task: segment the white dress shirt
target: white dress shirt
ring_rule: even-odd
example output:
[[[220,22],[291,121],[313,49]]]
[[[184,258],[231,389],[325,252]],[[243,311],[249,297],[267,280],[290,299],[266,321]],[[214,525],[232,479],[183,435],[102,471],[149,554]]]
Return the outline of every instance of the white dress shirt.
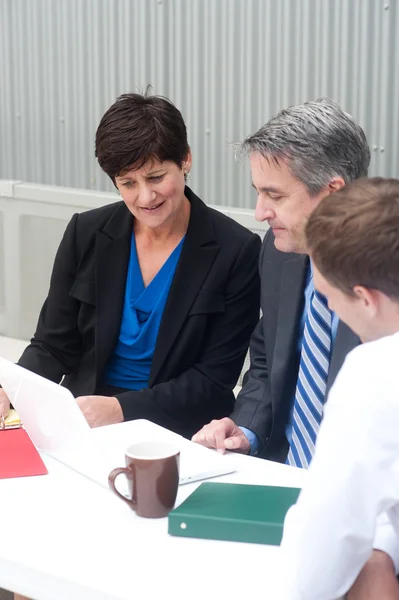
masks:
[[[359,346],[349,353],[329,395],[317,440],[315,452],[304,487],[295,506],[290,509],[286,517],[280,557],[283,570],[281,597],[285,600],[334,600],[348,591],[371,554],[373,547],[386,551],[393,559],[398,570],[399,560],[399,333]]]

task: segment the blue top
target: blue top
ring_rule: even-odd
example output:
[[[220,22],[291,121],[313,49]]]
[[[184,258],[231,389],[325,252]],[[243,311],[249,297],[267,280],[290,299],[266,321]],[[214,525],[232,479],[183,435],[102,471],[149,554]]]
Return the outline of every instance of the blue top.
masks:
[[[145,288],[139,264],[134,233],[132,235],[123,311],[119,337],[113,354],[108,363],[104,377],[104,382],[113,386],[136,390],[148,387],[148,383],[155,346],[164,309],[183,244],[184,237],[149,284]]]
[[[306,285],[304,293],[304,308],[301,317],[299,329],[299,333],[296,345],[296,349],[299,357],[301,352],[306,317],[308,310],[312,293],[315,290],[313,280],[313,267],[310,260],[310,266],[307,273]],[[246,435],[251,445],[251,454],[255,455],[260,445],[260,441],[254,432],[244,427],[240,427]],[[289,420],[286,426],[286,436],[289,443],[291,443],[295,394],[296,389],[291,400]],[[337,315],[332,311],[331,342],[331,353],[335,341],[339,320]]]

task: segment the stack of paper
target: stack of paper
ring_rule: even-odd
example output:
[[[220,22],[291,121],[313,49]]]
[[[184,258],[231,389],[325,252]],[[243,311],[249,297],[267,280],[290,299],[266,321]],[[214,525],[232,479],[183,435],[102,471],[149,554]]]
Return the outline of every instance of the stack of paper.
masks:
[[[11,409],[5,419],[5,428],[8,429],[16,428],[21,426],[21,421],[17,412],[13,409]]]

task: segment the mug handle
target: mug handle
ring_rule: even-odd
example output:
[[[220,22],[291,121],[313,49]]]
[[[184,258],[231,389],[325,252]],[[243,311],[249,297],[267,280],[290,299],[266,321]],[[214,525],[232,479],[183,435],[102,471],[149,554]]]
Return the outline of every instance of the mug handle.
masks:
[[[131,473],[131,469],[122,467],[113,469],[109,474],[108,479],[109,485],[114,492],[122,499],[131,505],[133,505],[134,509],[136,504],[133,499],[129,499],[118,491],[115,485],[115,478],[121,474],[125,474],[128,478]]]

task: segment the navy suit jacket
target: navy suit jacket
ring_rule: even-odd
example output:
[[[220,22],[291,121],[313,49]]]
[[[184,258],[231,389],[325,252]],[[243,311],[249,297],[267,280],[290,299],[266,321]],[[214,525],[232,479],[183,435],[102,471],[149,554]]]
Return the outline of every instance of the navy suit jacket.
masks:
[[[304,293],[309,260],[308,255],[280,252],[275,248],[273,232],[269,230],[266,235],[262,247],[260,257],[261,291],[261,307],[263,315],[257,326],[251,339],[250,348],[251,361],[249,370],[244,377],[242,390],[238,396],[231,418],[238,424],[255,432],[261,443],[259,455],[267,459],[284,462],[288,452],[288,443],[285,433],[297,380],[299,365],[297,346],[300,322],[304,307]],[[359,339],[343,322],[339,321],[331,359],[327,384],[327,394],[348,352],[360,343]]]

